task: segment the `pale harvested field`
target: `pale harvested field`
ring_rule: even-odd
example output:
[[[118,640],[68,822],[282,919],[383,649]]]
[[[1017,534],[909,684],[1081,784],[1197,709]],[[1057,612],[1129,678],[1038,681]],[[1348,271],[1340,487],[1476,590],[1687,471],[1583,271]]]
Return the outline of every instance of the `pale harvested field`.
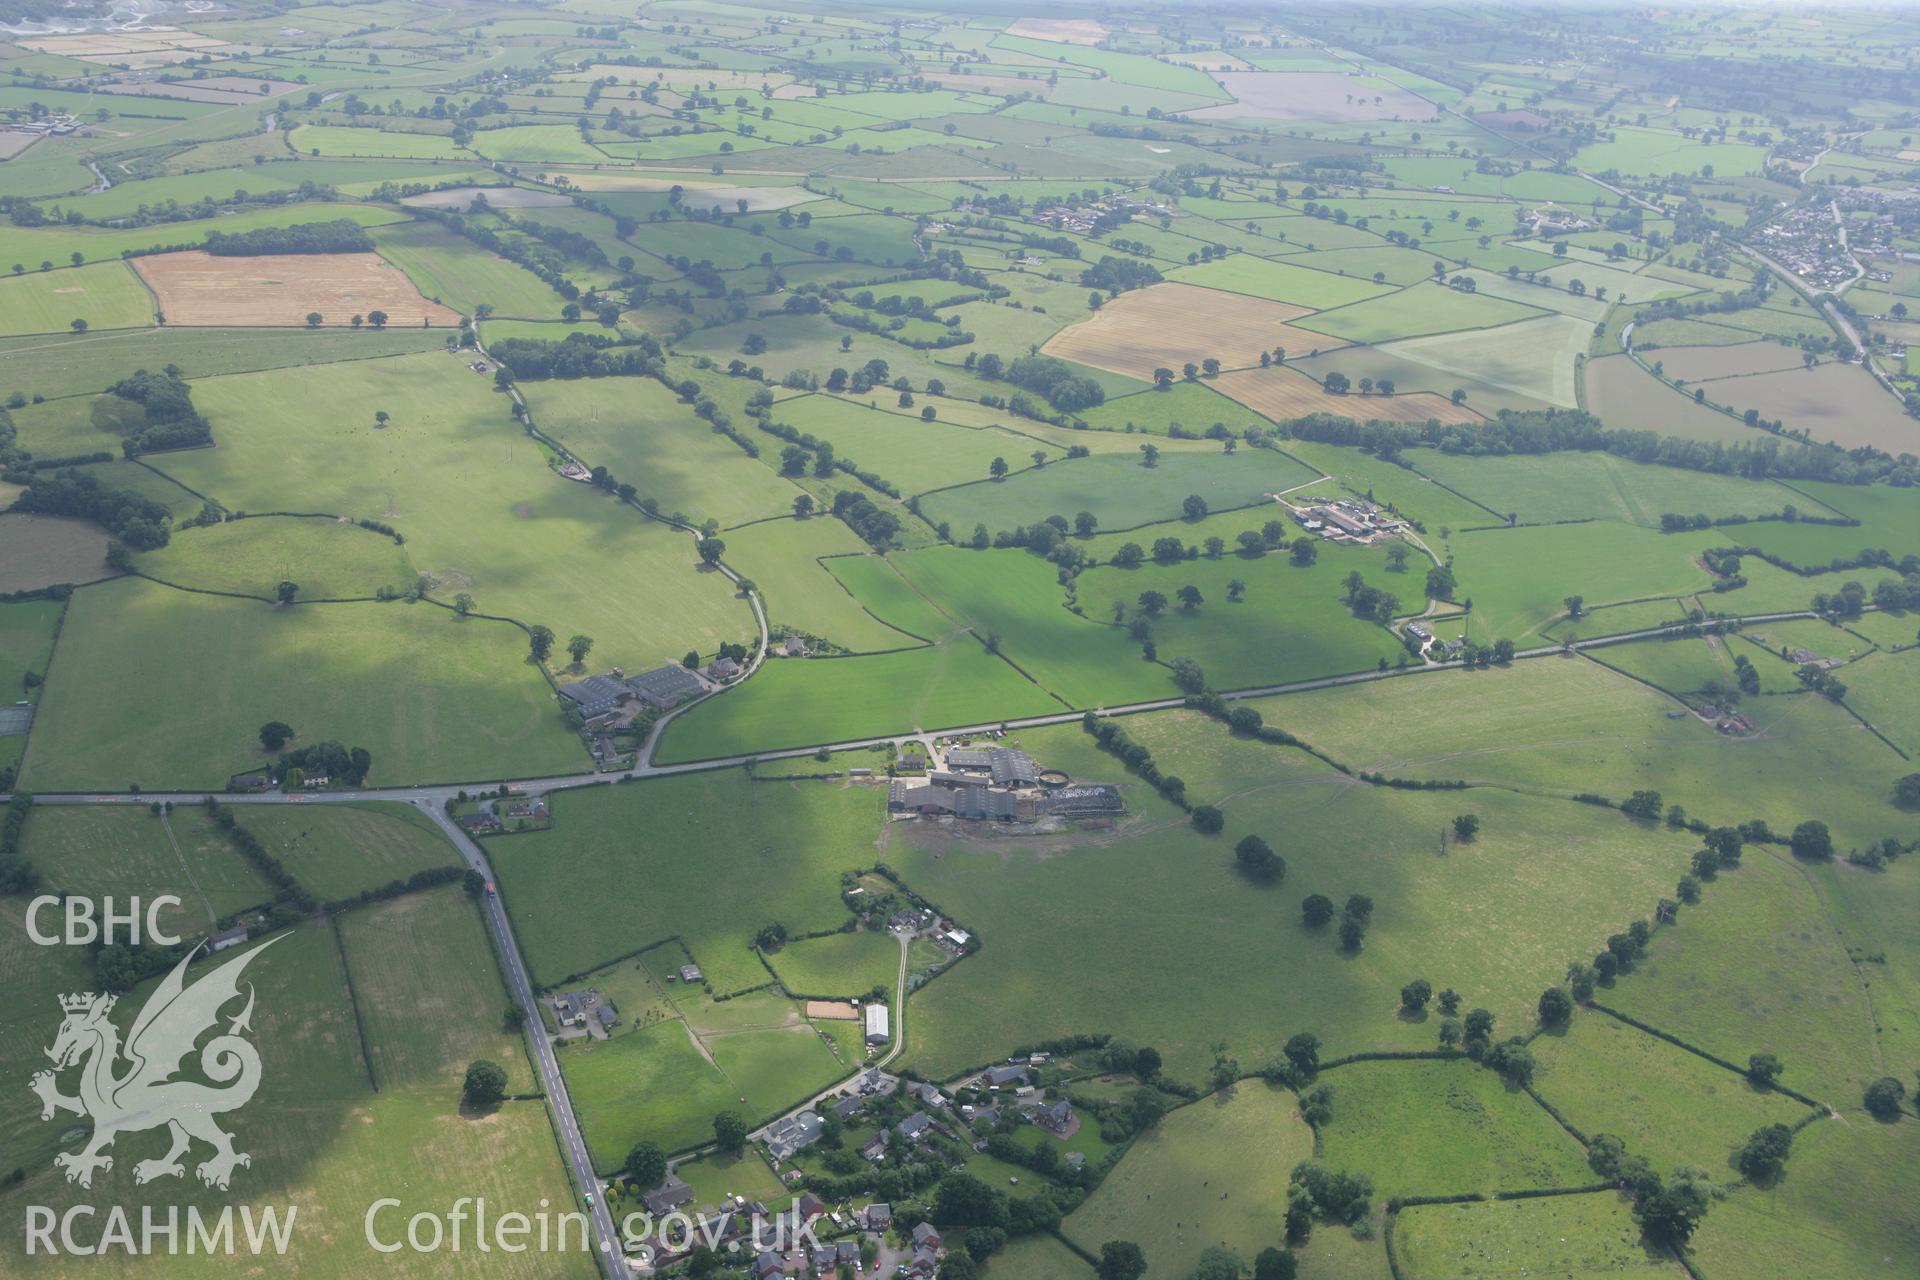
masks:
[[[1787,428],[1805,428],[1816,441],[1829,441],[1846,449],[1869,445],[1897,454],[1920,451],[1920,421],[1906,415],[1899,403],[1860,366],[1829,361],[1808,370],[1804,367],[1716,382],[1708,391],[1708,397],[1742,412],[1749,408],[1757,408],[1764,417],[1779,419]]]
[[[465,210],[476,195],[485,195],[489,204],[496,208],[571,207],[571,198],[556,192],[516,187],[483,187],[468,186],[433,191],[403,198],[400,203],[407,206],[441,209]]]
[[[1436,116],[1435,104],[1404,89],[1373,84],[1333,72],[1225,72],[1215,73],[1214,79],[1237,100],[1233,103],[1184,112],[1190,118],[1266,118],[1326,122],[1399,118],[1423,120]]]
[[[105,532],[87,520],[28,514],[0,514],[0,593],[32,590],[60,583],[82,584],[113,575],[103,562],[108,539]]]
[[[347,326],[352,315],[381,310],[388,314],[390,327],[419,326],[424,318],[436,325],[458,325],[459,313],[424,298],[402,270],[373,253],[217,257],[195,250],[133,258],[132,264],[154,293],[169,326],[304,326],[307,313],[319,312],[328,326]]]
[[[1660,434],[1711,441],[1754,440],[1754,431],[1712,408],[1694,403],[1689,397],[1664,385],[1623,353],[1588,361],[1584,371],[1585,407],[1612,428],[1654,431]],[[1657,360],[1662,353],[1654,351],[1648,358]]]
[[[1301,418],[1311,413],[1324,412],[1366,421],[1423,422],[1431,418],[1447,423],[1473,424],[1484,419],[1467,406],[1456,406],[1447,397],[1425,392],[1397,394],[1391,397],[1329,394],[1309,376],[1283,368],[1239,370],[1222,374],[1208,385],[1274,421]]]
[[[1050,19],[1020,18],[1006,29],[1006,34],[1034,39],[1084,45],[1096,45],[1107,37],[1107,29],[1097,21],[1089,19]]]
[[[1668,376],[1692,382],[1802,368],[1804,356],[1798,348],[1765,341],[1732,345],[1660,348],[1642,352],[1647,361],[1661,361]]]
[[[265,80],[249,80],[242,77],[228,76],[188,82],[126,82],[102,86],[106,91],[121,95],[175,98],[217,104],[234,104],[257,101],[269,96],[291,92],[302,87],[292,82]],[[261,83],[269,86],[266,95],[259,92]]]
[[[0,130],[0,161],[9,160],[24,152],[40,139],[41,135],[10,130]]]
[[[1157,366],[1180,371],[1183,364],[1217,356],[1228,367],[1257,362],[1259,351],[1282,347],[1292,353],[1341,346],[1337,340],[1293,327],[1287,322],[1312,313],[1309,308],[1193,285],[1169,282],[1120,294],[1086,320],[1062,330],[1041,347],[1046,354],[1150,381]]]

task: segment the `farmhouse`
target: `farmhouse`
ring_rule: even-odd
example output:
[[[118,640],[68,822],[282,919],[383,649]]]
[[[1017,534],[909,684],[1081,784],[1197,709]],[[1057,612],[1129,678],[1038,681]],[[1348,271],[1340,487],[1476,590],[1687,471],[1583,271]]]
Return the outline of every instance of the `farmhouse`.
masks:
[[[1030,1116],[1034,1123],[1055,1133],[1062,1133],[1073,1126],[1074,1115],[1071,1105],[1067,1100],[1061,1099],[1049,1105],[1035,1109]]]
[[[738,662],[729,657],[720,657],[706,667],[707,676],[716,681],[730,679],[740,674],[743,669]]]
[[[644,1195],[643,1201],[650,1215],[659,1217],[692,1202],[695,1194],[691,1186],[670,1176],[666,1184]]]
[[[865,1015],[866,1039],[869,1044],[880,1044],[890,1040],[889,1011],[886,1005],[875,1003],[866,1006]]]
[[[249,932],[245,927],[235,927],[214,935],[210,940],[208,946],[210,953],[216,953],[248,942]]]

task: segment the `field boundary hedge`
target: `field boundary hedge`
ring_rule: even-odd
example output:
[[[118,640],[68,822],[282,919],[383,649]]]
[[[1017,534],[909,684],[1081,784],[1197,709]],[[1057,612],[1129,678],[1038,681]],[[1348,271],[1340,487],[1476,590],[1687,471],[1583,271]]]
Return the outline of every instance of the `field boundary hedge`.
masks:
[[[1679,1037],[1597,1001],[1591,1001],[1589,1006],[1623,1023],[1675,1046],[1746,1079],[1750,1078],[1746,1070],[1711,1052]],[[1766,1091],[1777,1092],[1817,1111],[1829,1110],[1828,1105],[1789,1086],[1775,1082],[1765,1087]]]
[[[363,1013],[357,997],[348,951],[341,933],[338,915],[329,915],[328,924],[340,961],[344,982],[352,1010],[362,1058],[369,1085],[375,1095],[381,1091]]]

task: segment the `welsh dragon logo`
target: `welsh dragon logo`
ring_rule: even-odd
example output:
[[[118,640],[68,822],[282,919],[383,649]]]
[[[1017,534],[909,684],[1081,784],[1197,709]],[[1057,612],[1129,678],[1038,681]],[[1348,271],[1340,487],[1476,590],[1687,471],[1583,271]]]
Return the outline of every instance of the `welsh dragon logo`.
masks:
[[[196,1173],[206,1185],[227,1190],[234,1168],[251,1164],[250,1156],[234,1149],[232,1137],[216,1124],[216,1117],[243,1107],[254,1095],[262,1078],[259,1053],[241,1033],[249,1031],[255,996],[249,984],[244,1008],[198,1051],[199,1070],[214,1086],[176,1078],[204,1033],[217,1027],[221,1009],[240,996],[239,976],[265,945],[225,963],[189,987],[184,976],[194,952],[181,960],[147,1000],[128,1031],[124,1047],[109,1017],[117,998],[109,994],[79,993],[60,997],[65,1017],[53,1046],[45,1052],[55,1065],[34,1075],[30,1088],[41,1098],[43,1122],[65,1110],[93,1121],[93,1134],[84,1149],[54,1158],[69,1181],[90,1188],[96,1171],[110,1171],[114,1160],[106,1152],[119,1134],[167,1127],[172,1145],[163,1157],[138,1161],[134,1171],[137,1184],[185,1174],[182,1158],[197,1139],[214,1147],[212,1156],[197,1166]],[[56,1075],[78,1065],[81,1072],[77,1097],[60,1094]]]

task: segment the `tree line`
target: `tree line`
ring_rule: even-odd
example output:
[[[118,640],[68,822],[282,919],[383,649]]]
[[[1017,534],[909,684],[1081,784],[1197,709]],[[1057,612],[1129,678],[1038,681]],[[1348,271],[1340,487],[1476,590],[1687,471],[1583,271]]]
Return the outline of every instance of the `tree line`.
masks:
[[[211,231],[206,235],[205,252],[215,256],[264,256],[286,254],[330,254],[374,251],[374,243],[362,225],[345,218],[279,227],[269,227],[234,233]]]

